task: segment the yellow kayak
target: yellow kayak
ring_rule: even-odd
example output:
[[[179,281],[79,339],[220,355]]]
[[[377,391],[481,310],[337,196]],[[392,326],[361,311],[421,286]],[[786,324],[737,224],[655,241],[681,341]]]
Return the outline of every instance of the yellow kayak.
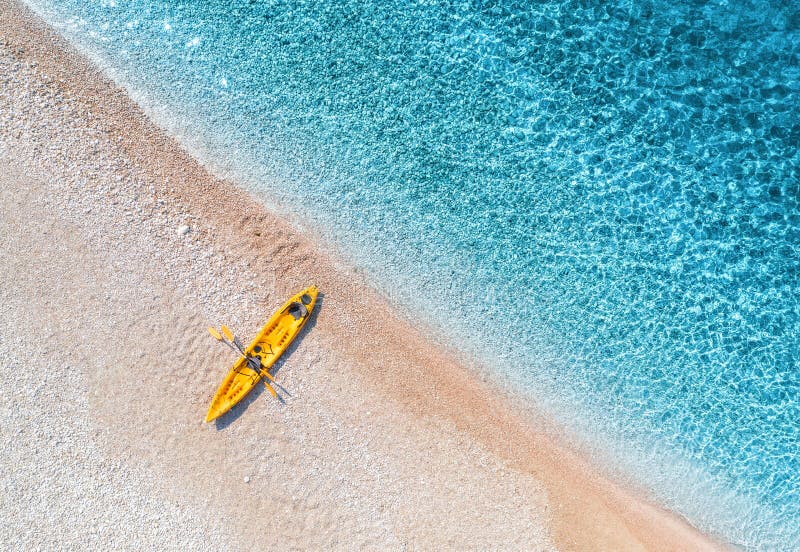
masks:
[[[318,290],[315,286],[311,286],[290,298],[267,322],[244,352],[248,357],[260,359],[261,371],[268,373],[270,368],[283,353],[299,333],[309,318],[317,300]],[[252,368],[245,358],[240,357],[222,382],[211,403],[206,418],[206,422],[212,421],[225,413],[242,400],[249,391],[258,384],[262,377],[260,372]]]

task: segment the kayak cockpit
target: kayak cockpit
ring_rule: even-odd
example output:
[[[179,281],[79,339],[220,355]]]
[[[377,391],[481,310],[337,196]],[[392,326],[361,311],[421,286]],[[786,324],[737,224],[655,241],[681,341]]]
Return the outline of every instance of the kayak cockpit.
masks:
[[[287,309],[287,313],[293,316],[295,320],[299,320],[307,316],[309,311],[305,305],[301,302],[292,302]]]

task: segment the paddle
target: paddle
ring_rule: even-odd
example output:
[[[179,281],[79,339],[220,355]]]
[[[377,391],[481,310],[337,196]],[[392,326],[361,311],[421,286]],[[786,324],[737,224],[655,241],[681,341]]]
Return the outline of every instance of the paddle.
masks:
[[[251,360],[255,365],[260,366],[260,359],[251,358],[246,355],[238,340],[233,334],[230,329],[223,325],[222,327],[222,331],[226,337],[225,339],[215,328],[211,327],[208,328],[209,333],[216,339],[226,344],[230,348],[239,354],[248,361],[249,365]]]
[[[243,356],[246,356],[242,352],[234,348],[234,346],[227,342],[219,333],[216,329],[209,326],[208,329],[208,333],[210,333],[213,338],[222,343],[230,347],[233,352],[238,353]],[[222,326],[223,328],[226,326]]]
[[[272,395],[277,399],[279,398],[277,393],[272,386],[268,383],[266,381],[262,380],[262,382]]]
[[[258,374],[267,378],[271,381],[276,383],[274,379],[266,370],[261,370],[260,358],[253,358],[246,356],[238,339],[227,326],[223,325],[221,327],[226,339],[213,327],[208,327],[209,334],[219,341],[225,344],[235,352],[238,352],[247,362],[248,366]],[[274,397],[279,398],[277,393],[267,381],[262,381],[267,388]],[[232,341],[236,346],[235,348],[228,340]]]
[[[234,335],[230,329],[223,325],[222,330],[225,335],[228,339],[230,341],[244,354],[244,347],[241,341],[238,336]]]
[[[290,396],[292,395],[265,370],[261,370],[261,375],[269,379],[273,384],[279,388],[286,394]],[[266,386],[266,382],[264,382],[265,384]],[[270,389],[272,389],[271,386]]]

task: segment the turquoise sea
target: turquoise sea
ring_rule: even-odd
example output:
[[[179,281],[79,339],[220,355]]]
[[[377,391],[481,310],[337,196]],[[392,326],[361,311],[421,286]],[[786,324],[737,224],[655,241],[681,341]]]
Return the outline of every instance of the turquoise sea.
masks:
[[[700,527],[749,550],[800,550],[800,3],[735,0],[713,2],[650,0],[500,2],[380,1],[260,1],[28,0],[35,9],[111,73],[154,118],[215,169],[230,176],[288,217],[308,216],[325,237],[400,308],[423,315],[445,340],[470,354],[479,340],[491,343],[490,371],[563,421],[600,461],[615,468]],[[441,310],[443,299],[453,303],[455,311]]]

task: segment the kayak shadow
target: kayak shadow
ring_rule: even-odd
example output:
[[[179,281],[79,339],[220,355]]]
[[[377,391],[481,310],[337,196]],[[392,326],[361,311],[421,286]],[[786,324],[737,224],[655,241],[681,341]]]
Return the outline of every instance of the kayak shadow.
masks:
[[[260,383],[251,391],[236,405],[230,410],[215,420],[215,426],[218,431],[224,430],[241,417],[251,404],[258,400],[265,391],[265,386]],[[302,342],[305,336],[316,324],[318,313],[323,305],[324,299],[324,294],[319,292],[316,304],[308,320],[300,332],[281,356],[270,369],[270,373],[275,376],[292,354]],[[287,389],[278,382],[270,384],[278,391],[279,401],[283,406],[286,403],[282,395],[292,396]],[[271,395],[267,395],[267,399],[274,400]]]

